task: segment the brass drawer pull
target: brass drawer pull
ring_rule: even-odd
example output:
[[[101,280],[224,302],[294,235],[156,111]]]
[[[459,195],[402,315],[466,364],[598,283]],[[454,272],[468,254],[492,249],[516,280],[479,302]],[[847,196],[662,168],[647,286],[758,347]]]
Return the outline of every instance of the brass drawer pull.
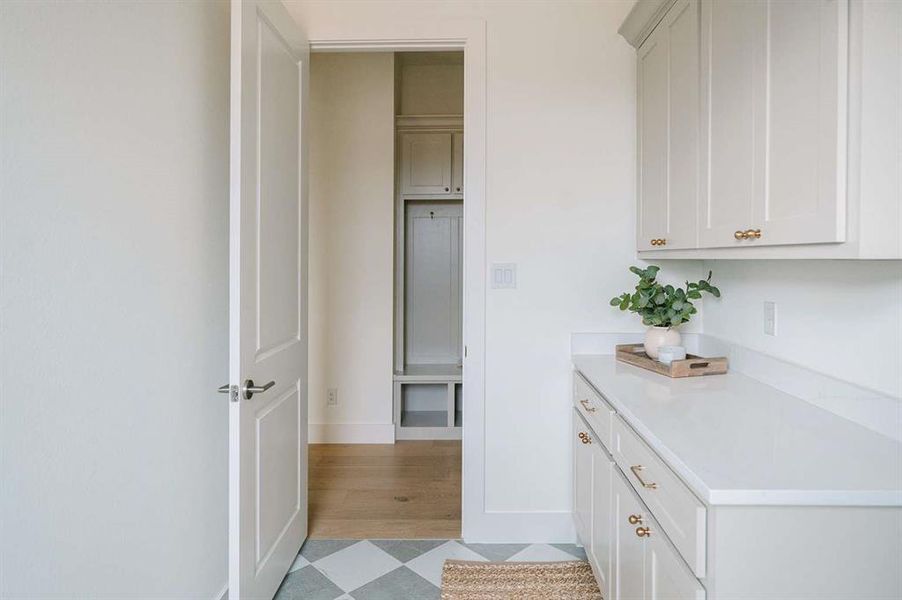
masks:
[[[584,432],[580,432],[579,437],[583,444],[589,444],[593,443],[591,438],[588,434]]]
[[[657,483],[646,483],[641,477],[640,473],[645,467],[641,465],[635,465],[630,467],[630,469],[635,476],[643,487],[647,489],[657,489]]]
[[[582,399],[584,400],[580,400],[580,402],[583,406],[586,411],[591,413],[597,411],[597,409],[589,405],[589,400],[587,399]]]
[[[636,528],[636,535],[641,538],[642,537],[650,537],[650,536],[652,532],[649,528],[645,527],[640,527]]]
[[[629,524],[634,525],[638,525],[643,523],[642,517],[639,515],[629,515],[628,520]]]
[[[746,240],[757,239],[761,238],[762,234],[761,229],[749,229],[744,231],[742,230],[737,230],[734,234],[734,238],[737,240]]]

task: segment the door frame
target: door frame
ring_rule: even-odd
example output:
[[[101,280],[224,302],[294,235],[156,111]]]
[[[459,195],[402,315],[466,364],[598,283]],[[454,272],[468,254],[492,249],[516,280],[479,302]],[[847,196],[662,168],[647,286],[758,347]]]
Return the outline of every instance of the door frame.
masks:
[[[408,23],[369,23],[358,25],[350,23],[340,32],[318,38],[315,32],[309,32],[310,52],[464,51],[464,166],[465,188],[463,246],[463,341],[465,349],[462,378],[467,408],[463,413],[462,450],[462,511],[461,534],[466,541],[477,541],[491,537],[493,528],[485,508],[485,367],[486,333],[486,127],[487,101],[486,62],[486,22],[479,18],[418,23],[415,27]]]

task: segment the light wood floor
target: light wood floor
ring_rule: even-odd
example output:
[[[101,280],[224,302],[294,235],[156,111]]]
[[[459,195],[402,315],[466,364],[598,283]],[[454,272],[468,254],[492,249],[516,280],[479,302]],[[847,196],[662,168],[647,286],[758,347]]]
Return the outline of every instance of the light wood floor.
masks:
[[[461,441],[399,441],[393,445],[368,445],[318,444],[309,446],[309,537],[315,539],[415,539],[420,538],[453,539],[460,537],[461,515]]]

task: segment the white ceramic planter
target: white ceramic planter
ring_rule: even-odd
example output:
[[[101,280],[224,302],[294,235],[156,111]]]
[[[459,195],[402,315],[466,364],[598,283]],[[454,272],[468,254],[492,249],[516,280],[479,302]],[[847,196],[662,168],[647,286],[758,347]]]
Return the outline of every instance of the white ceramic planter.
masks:
[[[646,332],[645,337],[644,346],[646,354],[653,359],[657,359],[659,355],[659,348],[662,346],[677,346],[681,345],[681,335],[676,329],[667,327],[649,327]]]

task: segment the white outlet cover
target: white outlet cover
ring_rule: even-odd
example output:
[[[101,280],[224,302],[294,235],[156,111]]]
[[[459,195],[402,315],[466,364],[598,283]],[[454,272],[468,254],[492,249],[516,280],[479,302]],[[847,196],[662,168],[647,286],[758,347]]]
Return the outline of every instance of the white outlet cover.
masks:
[[[517,263],[493,263],[491,269],[491,287],[494,289],[517,289]]]
[[[327,406],[337,406],[338,402],[337,389],[327,389]]]

